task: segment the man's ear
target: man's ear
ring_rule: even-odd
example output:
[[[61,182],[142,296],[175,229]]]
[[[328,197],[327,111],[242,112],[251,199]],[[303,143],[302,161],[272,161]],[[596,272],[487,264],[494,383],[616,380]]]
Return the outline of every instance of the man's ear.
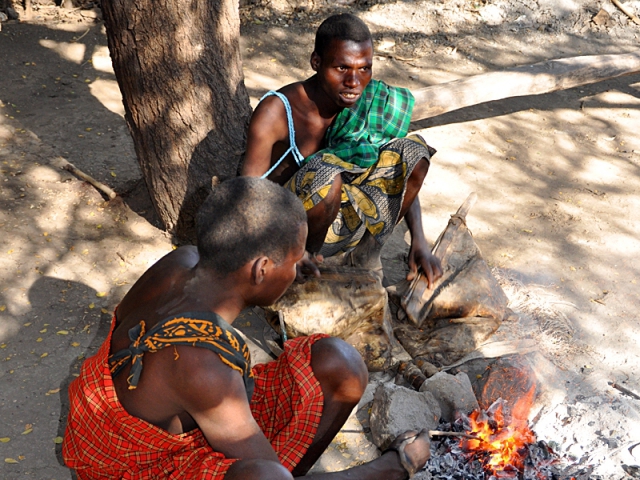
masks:
[[[251,270],[251,274],[252,280],[255,285],[260,285],[263,281],[266,275],[269,261],[269,257],[263,256],[255,259],[252,266]]]
[[[310,63],[312,70],[317,72],[321,64],[321,57],[314,51],[311,55],[310,59]]]

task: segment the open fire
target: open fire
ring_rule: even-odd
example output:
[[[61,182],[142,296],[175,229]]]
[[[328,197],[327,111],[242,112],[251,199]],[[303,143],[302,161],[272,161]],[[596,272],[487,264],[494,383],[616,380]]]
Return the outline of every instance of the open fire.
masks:
[[[468,415],[459,415],[453,424],[441,423],[440,430],[458,432],[462,435],[461,439],[446,438],[432,442],[432,456],[427,467],[432,479],[463,480],[500,480],[507,479],[530,480],[589,480],[592,467],[576,465],[573,460],[559,457],[546,442],[537,440],[529,425],[528,418],[535,400],[536,392],[535,377],[527,365],[511,359],[507,362],[496,362],[488,373],[478,402],[481,408]]]
[[[497,478],[511,478],[523,471],[527,446],[536,442],[535,435],[528,425],[528,418],[535,399],[536,387],[532,373],[526,364],[511,361],[507,364],[499,364],[490,372],[479,402],[483,407],[492,402],[486,409],[475,410],[465,421],[467,432],[477,437],[477,439],[462,439],[461,448],[470,454],[480,456],[486,469]]]

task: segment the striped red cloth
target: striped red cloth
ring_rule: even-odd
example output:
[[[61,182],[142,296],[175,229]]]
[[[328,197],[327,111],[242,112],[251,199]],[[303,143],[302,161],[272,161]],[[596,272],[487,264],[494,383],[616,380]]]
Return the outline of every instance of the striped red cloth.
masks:
[[[229,459],[211,449],[200,429],[179,435],[175,435],[127,413],[118,400],[110,373],[108,359],[111,337],[111,332],[96,355],[86,360],[79,376],[69,387],[70,410],[63,445],[63,457],[66,465],[75,470],[79,479],[136,479],[183,478],[222,479],[228,469],[237,459]],[[323,395],[320,386],[311,369],[311,346],[324,335],[295,338],[287,342],[284,352],[277,361],[254,366],[255,388],[250,407],[254,417],[277,453],[282,464],[291,471],[305,454],[317,430],[323,410]]]

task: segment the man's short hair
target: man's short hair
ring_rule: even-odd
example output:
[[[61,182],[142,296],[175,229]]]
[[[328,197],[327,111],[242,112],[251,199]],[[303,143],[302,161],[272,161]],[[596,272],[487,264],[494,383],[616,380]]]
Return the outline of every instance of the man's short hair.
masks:
[[[226,274],[236,271],[252,259],[264,255],[278,263],[282,262],[290,251],[298,245],[300,228],[306,221],[306,213],[301,201],[291,192],[269,180],[251,177],[237,177],[218,184],[201,206],[196,219],[198,250],[201,262],[221,274]]]
[[[353,41],[359,43],[370,41],[372,42],[372,37],[369,29],[365,23],[355,15],[346,13],[331,16],[324,20],[318,29],[316,33],[314,50],[316,54],[322,57],[333,39],[348,41]]]

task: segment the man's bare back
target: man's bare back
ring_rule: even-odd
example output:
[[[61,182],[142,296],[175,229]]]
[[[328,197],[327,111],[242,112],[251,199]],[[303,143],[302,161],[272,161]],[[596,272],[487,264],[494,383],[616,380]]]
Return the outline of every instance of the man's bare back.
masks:
[[[131,414],[175,434],[187,433],[198,425],[185,409],[181,402],[182,390],[175,391],[173,387],[177,387],[176,372],[197,370],[202,365],[208,365],[212,372],[226,373],[228,367],[224,367],[215,354],[209,350],[178,346],[174,349],[164,349],[144,358],[144,375],[136,389],[129,389],[128,379],[130,366],[113,379],[117,395],[124,408]],[[134,285],[119,305],[116,315],[116,327],[112,335],[110,353],[113,354],[129,347],[131,343],[128,332],[143,320],[147,331],[165,318],[185,312],[210,311],[210,307],[188,290],[188,283],[193,281],[194,271],[199,259],[197,248],[192,246],[184,246],[164,257],[150,268]],[[180,365],[175,360],[176,351],[180,358]],[[231,324],[234,319],[225,319]]]
[[[208,478],[232,480],[287,479],[305,475],[341,428],[367,385],[367,370],[355,349],[339,339],[316,336],[293,340],[276,362],[266,365],[256,375],[256,394],[251,397],[246,379],[218,351],[190,344],[174,329],[159,347],[146,350],[149,330],[166,324],[165,318],[220,315],[210,332],[229,327],[218,338],[224,350],[243,350],[230,325],[242,310],[251,305],[269,305],[276,301],[296,277],[296,262],[303,256],[306,233],[306,215],[296,196],[269,181],[243,177],[221,183],[205,203],[198,217],[198,247],[182,247],[170,253],[149,269],[129,291],[118,308],[111,337],[96,356],[88,359],[79,377],[70,385],[70,412],[63,447],[65,462],[77,471],[78,478],[120,478],[126,473],[145,478],[158,476],[157,468],[177,478]],[[407,466],[422,466],[429,455],[429,437],[423,433],[403,443],[404,458],[392,450],[375,461],[346,472],[318,475],[318,479],[373,478],[407,479]],[[124,349],[128,363],[123,370],[104,377],[104,364],[111,364],[110,356]],[[276,448],[266,436],[293,428],[290,438],[279,438]],[[143,366],[137,381],[131,373],[135,362]],[[109,392],[112,377],[115,385],[115,399]],[[172,340],[182,341],[183,345],[171,345]],[[273,414],[268,412],[271,404],[276,405]],[[308,404],[295,398],[308,398]]]

